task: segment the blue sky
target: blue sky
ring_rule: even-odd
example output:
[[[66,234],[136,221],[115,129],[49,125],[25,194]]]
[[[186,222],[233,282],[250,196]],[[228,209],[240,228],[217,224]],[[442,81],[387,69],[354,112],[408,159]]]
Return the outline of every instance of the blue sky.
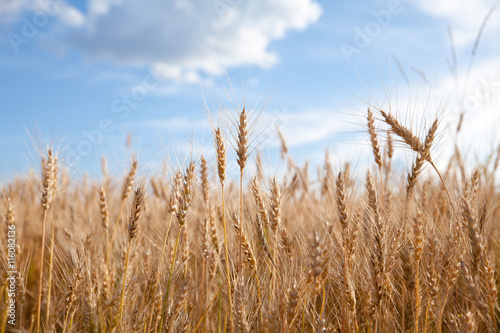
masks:
[[[0,5],[0,107],[2,114],[0,125],[0,182],[23,173],[38,164],[38,149],[48,142],[60,148],[62,161],[76,177],[86,172],[98,176],[101,156],[106,155],[112,172],[123,173],[132,150],[138,154],[145,170],[157,170],[165,158],[179,164],[188,152],[211,154],[213,149],[206,106],[216,115],[219,102],[229,107],[228,97],[242,105],[244,96],[247,105],[266,106],[259,121],[259,147],[270,162],[276,158],[278,141],[273,132],[276,125],[281,128],[298,163],[308,160],[320,162],[328,146],[335,165],[366,155],[367,139],[363,128],[366,105],[362,100],[388,108],[417,129],[422,129],[437,113],[443,120],[442,138],[452,137],[459,110],[467,110],[464,128],[458,140],[474,158],[487,155],[500,141],[497,129],[499,119],[500,63],[500,7],[493,11],[483,32],[473,65],[468,72],[471,51],[481,23],[493,6],[500,4],[498,0],[465,1],[439,0],[386,1],[240,0],[91,0],[83,1],[29,0],[3,0]],[[452,31],[456,57],[456,77],[447,63],[454,63],[448,28]],[[446,156],[454,148],[444,144],[438,152]],[[125,143],[129,132],[132,136],[132,149],[127,149]]]

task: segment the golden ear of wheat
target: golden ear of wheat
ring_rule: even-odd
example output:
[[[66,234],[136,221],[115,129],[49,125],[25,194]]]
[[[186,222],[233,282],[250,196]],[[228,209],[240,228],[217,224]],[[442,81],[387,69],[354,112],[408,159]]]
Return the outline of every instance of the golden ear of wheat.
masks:
[[[139,222],[140,216],[143,210],[144,206],[144,190],[142,187],[138,187],[135,191],[134,200],[134,207],[131,214],[128,227],[129,233],[129,239],[132,240],[137,236],[137,229]]]
[[[243,108],[241,114],[240,112],[237,133],[237,161],[241,171],[242,173],[248,158],[248,121],[247,114],[245,108]]]
[[[130,170],[125,181],[123,185],[122,194],[122,200],[126,200],[132,190],[136,174],[137,174],[138,165],[138,161],[134,158],[133,157]]]
[[[379,144],[376,132],[374,119],[373,114],[369,108],[368,109],[368,114],[367,118],[368,122],[368,128],[370,137],[370,141],[376,164],[378,165],[379,169],[382,169],[382,158]]]
[[[219,179],[221,183],[222,184],[223,184],[226,176],[226,153],[225,142],[221,132],[220,128],[215,129],[216,149],[217,159],[218,173]]]
[[[416,152],[420,152],[423,146],[419,138],[413,134],[413,132],[409,129],[400,124],[398,120],[392,115],[382,110],[379,110],[385,121],[391,128],[392,132],[401,138],[404,142],[410,146],[410,148]]]

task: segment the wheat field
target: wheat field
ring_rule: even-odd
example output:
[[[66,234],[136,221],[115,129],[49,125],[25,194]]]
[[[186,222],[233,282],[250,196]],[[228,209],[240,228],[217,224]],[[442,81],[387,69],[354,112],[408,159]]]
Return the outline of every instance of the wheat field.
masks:
[[[296,165],[282,136],[281,154],[287,170],[280,175],[266,167],[254,144],[251,116],[244,108],[236,111],[230,126],[213,127],[213,156],[188,155],[182,165],[169,164],[164,173],[142,176],[141,160],[131,155],[127,172],[122,178],[103,173],[99,179],[73,179],[60,162],[58,151],[49,146],[41,155],[41,168],[1,186],[2,225],[0,299],[0,332],[386,332],[494,332],[499,331],[497,273],[500,262],[498,192],[495,182],[500,150],[485,162],[466,166],[459,146],[445,168],[437,168],[433,145],[442,123],[436,118],[420,136],[394,113],[373,107],[364,114],[364,127],[373,155],[369,171],[356,177],[349,164],[335,168],[327,157],[322,165]],[[402,174],[391,167],[395,150],[405,150],[414,159]],[[9,253],[15,253],[15,280],[10,269]],[[227,165],[236,165],[238,176],[231,179]]]

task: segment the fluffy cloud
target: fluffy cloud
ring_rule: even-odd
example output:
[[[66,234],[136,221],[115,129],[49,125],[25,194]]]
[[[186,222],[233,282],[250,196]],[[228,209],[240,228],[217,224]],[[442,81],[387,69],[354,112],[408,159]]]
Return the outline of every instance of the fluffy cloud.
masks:
[[[24,11],[38,11],[43,4],[57,5],[62,9],[57,18],[71,26],[63,40],[65,44],[78,48],[89,60],[106,61],[123,65],[139,65],[152,64],[162,67],[167,78],[176,81],[201,81],[200,75],[219,75],[229,68],[247,65],[256,65],[264,68],[274,65],[278,59],[278,55],[270,50],[270,42],[283,38],[291,30],[302,30],[318,20],[322,12],[321,7],[313,0],[255,0],[251,1],[235,0],[178,0],[172,1],[150,0],[88,0],[85,14],[60,0],[9,0],[0,6],[0,17],[11,20]]]
[[[174,1],[144,0],[134,0],[126,2],[116,1],[109,2],[93,1],[89,3],[88,22],[83,29],[73,31],[68,37],[68,42],[80,49],[90,58],[99,60],[103,59],[126,64],[134,64],[155,63],[167,68],[172,80],[179,80],[183,78],[188,81],[196,80],[199,72],[218,75],[230,67],[244,65],[272,66],[277,60],[277,55],[269,50],[270,42],[284,37],[287,31],[303,29],[320,18],[321,12],[319,5],[311,0],[295,0],[291,1],[275,0],[250,1],[234,0],[178,0]]]

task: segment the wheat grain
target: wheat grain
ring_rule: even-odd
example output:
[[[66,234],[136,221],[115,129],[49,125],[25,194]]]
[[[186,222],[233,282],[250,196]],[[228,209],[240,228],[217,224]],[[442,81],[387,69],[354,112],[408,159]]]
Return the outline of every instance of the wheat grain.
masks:
[[[368,123],[368,129],[370,137],[370,141],[372,149],[375,159],[375,161],[379,168],[379,170],[381,170],[383,166],[379,143],[377,137],[374,120],[373,115],[373,114],[369,108],[368,110],[368,117],[367,115]]]

